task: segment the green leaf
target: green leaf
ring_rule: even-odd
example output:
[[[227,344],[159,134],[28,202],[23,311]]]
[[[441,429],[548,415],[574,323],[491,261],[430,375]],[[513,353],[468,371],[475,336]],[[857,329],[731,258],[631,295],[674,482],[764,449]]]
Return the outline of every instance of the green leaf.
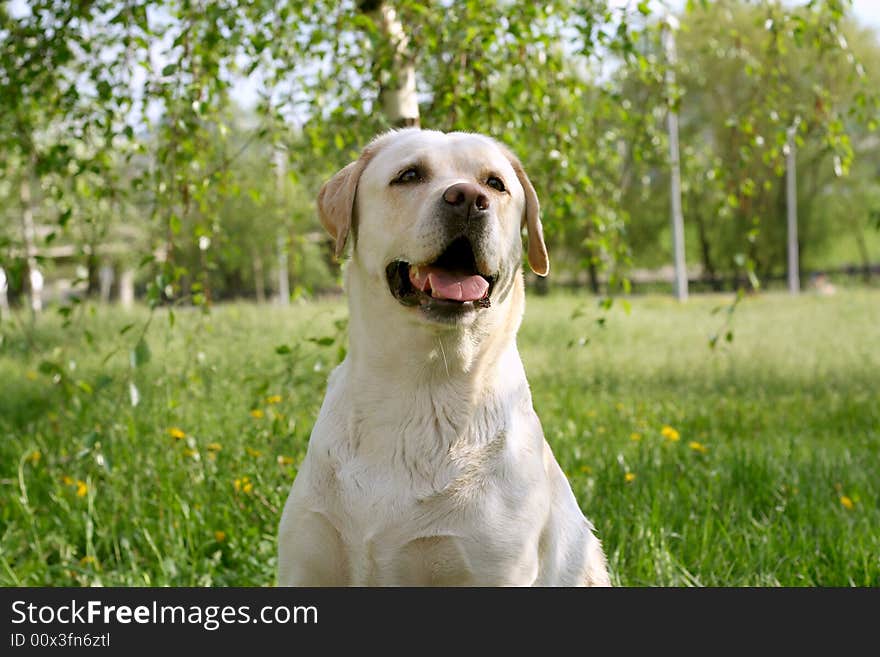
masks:
[[[47,375],[52,374],[58,373],[62,373],[62,368],[57,363],[50,361],[44,361],[39,362],[38,369],[39,372]]]
[[[753,269],[749,268],[747,272],[750,283],[753,289],[758,290],[761,286],[760,282],[756,274]]]
[[[112,377],[106,374],[100,374],[96,379],[93,386],[95,390],[100,390],[110,385],[113,381]]]
[[[138,368],[149,362],[151,357],[151,353],[147,343],[143,337],[138,342],[130,354],[130,361],[133,368]]]

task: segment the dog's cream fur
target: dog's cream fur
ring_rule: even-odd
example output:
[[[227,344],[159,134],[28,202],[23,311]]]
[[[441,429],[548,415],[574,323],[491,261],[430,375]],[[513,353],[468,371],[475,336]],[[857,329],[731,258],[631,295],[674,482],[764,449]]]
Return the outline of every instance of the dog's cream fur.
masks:
[[[524,309],[524,287],[521,266],[521,228],[528,228],[530,266],[542,276],[549,270],[534,190],[517,159],[499,143],[481,135],[408,129],[385,134],[372,142],[358,159],[325,184],[318,199],[320,215],[341,254],[350,232],[355,246],[345,274],[350,313],[350,347],[345,361],[329,376],[328,389],[303,462],[286,503],[279,531],[279,585],[477,585],[609,585],[604,554],[545,438],[535,411],[515,340]],[[391,261],[431,262],[447,245],[437,201],[448,187],[461,181],[481,185],[492,202],[488,221],[480,230],[473,249],[481,272],[499,273],[490,308],[473,309],[454,322],[436,321],[418,307],[404,307],[390,292],[384,269]],[[429,173],[414,185],[389,185],[404,167],[417,160]],[[505,194],[485,186],[488,171],[504,180]]]

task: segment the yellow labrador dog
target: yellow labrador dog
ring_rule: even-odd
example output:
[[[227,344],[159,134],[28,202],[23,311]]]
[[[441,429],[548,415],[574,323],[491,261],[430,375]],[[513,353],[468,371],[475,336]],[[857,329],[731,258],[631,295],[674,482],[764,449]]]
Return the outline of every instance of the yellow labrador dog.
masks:
[[[318,199],[320,217],[342,255],[347,238],[354,246],[344,275],[350,310],[350,347],[345,361],[330,375],[327,392],[304,461],[291,490],[279,525],[279,585],[314,586],[460,585],[473,586],[540,585],[609,585],[602,548],[543,436],[515,340],[524,310],[521,229],[528,228],[528,263],[539,276],[549,272],[536,194],[519,161],[504,146],[483,135],[406,129],[381,135],[322,187]]]

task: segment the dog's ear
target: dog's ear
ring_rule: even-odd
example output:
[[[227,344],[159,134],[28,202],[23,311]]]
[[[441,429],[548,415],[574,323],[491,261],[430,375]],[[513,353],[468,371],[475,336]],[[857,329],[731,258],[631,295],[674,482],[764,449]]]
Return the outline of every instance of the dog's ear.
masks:
[[[355,203],[358,184],[362,173],[372,156],[374,149],[367,147],[356,161],[350,163],[338,172],[322,186],[317,198],[317,202],[320,220],[324,227],[335,241],[335,255],[337,259],[343,254],[346,240],[353,224],[356,210]]]
[[[537,195],[519,159],[508,149],[503,148],[525,193],[525,215],[522,222],[527,226],[528,240],[528,259],[531,269],[538,275],[543,277],[549,274],[550,266],[549,259],[543,235],[543,230],[540,218],[540,208]]]

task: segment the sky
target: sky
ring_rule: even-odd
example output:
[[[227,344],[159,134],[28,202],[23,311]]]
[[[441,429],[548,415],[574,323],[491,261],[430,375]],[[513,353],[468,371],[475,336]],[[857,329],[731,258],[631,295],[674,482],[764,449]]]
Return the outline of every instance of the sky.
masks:
[[[863,23],[870,25],[876,29],[880,29],[880,0],[855,0],[853,4],[853,10],[856,17]]]

